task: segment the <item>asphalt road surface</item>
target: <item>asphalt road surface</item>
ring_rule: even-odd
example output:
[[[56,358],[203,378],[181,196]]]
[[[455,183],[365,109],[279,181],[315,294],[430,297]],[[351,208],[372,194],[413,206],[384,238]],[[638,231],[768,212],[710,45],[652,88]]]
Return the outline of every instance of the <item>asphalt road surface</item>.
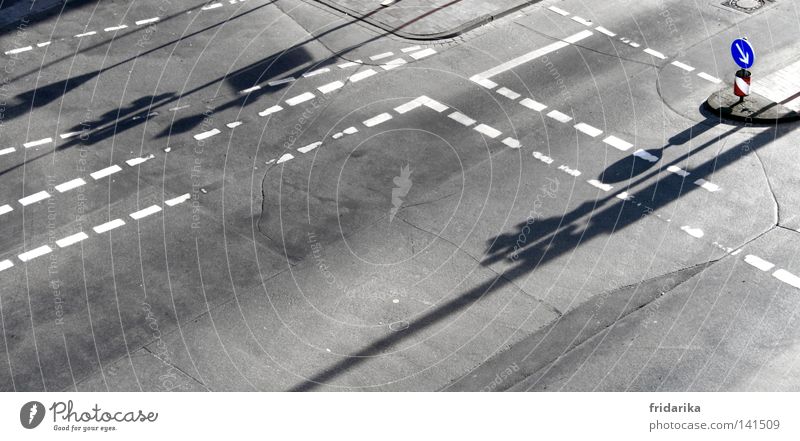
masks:
[[[791,1],[779,1],[751,14],[708,2],[542,1],[445,41],[406,41],[311,0],[238,0],[207,2],[136,1],[75,2],[61,11],[0,31],[0,325],[0,390],[800,390],[800,185],[797,123],[756,126],[721,120],[701,107],[708,95],[731,84],[736,68],[727,49],[733,39],[746,34],[757,51],[755,80],[797,62],[800,12]]]

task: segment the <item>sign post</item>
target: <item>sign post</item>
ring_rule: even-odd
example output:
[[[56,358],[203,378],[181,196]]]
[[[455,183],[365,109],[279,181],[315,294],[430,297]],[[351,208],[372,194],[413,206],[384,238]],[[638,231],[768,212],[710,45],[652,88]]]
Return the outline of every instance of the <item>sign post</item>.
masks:
[[[740,98],[740,102],[750,94],[751,74],[748,69],[754,64],[755,58],[754,50],[745,37],[744,38],[734,40],[731,46],[731,54],[734,61],[741,69],[735,73],[734,90],[734,94]]]

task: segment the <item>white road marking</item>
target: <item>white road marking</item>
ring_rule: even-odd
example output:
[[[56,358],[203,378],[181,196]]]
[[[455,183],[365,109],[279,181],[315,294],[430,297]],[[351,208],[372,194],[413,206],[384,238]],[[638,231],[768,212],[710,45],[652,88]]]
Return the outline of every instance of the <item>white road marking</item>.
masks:
[[[385,71],[388,71],[405,64],[408,64],[405,60],[401,58],[397,58],[397,59],[392,60],[381,66]]]
[[[488,89],[492,89],[498,86],[498,84],[488,79],[472,77],[470,80]]]
[[[721,188],[717,185],[712,183],[705,180],[701,178],[701,179],[696,180],[694,183],[702,188],[710,192],[715,192],[719,190]]]
[[[269,87],[270,86],[276,86],[288,83],[295,81],[295,78],[290,76],[285,78],[268,82]]]
[[[378,115],[363,122],[363,124],[367,127],[372,127],[376,125],[380,124],[393,118],[392,117],[389,113],[383,113],[379,115]]]
[[[89,31],[89,32],[78,34],[73,37],[78,38],[94,35],[98,32],[94,31]]]
[[[520,104],[535,111],[540,112],[543,110],[547,108],[547,106],[543,104],[529,98],[525,98],[520,101]]]
[[[51,44],[53,42],[49,41],[44,42],[38,43],[35,45],[39,48],[47,46]]]
[[[599,32],[606,35],[610,37],[615,37],[616,35],[615,33],[601,26],[597,26],[595,29]]]
[[[762,271],[768,271],[772,269],[775,265],[774,264],[754,255],[745,255],[744,261],[750,265]]]
[[[575,129],[591,137],[596,137],[603,133],[603,131],[592,126],[588,124],[582,122],[575,125],[574,126]]]
[[[254,91],[260,90],[261,88],[261,86],[257,85],[255,86],[239,91],[241,92],[238,93],[243,94],[248,94]]]
[[[697,238],[701,238],[704,236],[704,232],[699,228],[693,228],[689,226],[682,226],[681,229],[682,230],[691,236]]]
[[[34,48],[31,46],[25,46],[27,47],[23,47],[14,49],[4,52],[5,55],[11,55],[28,51],[32,50]]]
[[[304,154],[309,152],[315,149],[321,145],[322,145],[322,141],[317,141],[306,146],[298,148],[297,151]]]
[[[54,188],[61,193],[68,191],[86,184],[84,180],[80,178],[77,178],[55,186]]]
[[[74,137],[79,135],[83,132],[77,131],[73,132],[69,132],[63,133],[59,135],[61,139],[66,139]]]
[[[243,124],[242,121],[236,121],[228,123],[225,126],[232,129],[239,126]]]
[[[190,195],[191,194],[187,193],[186,194],[167,200],[164,202],[166,205],[171,207],[182,203],[190,199]]]
[[[504,87],[500,88],[496,90],[497,93],[506,97],[510,99],[515,100],[521,96],[520,94],[509,89]]]
[[[358,129],[355,127],[349,127],[343,130],[344,135],[345,134],[350,135],[358,132]]]
[[[302,76],[306,78],[311,77],[328,72],[331,70],[328,68],[321,68],[308,72],[304,73]]]
[[[492,127],[485,124],[479,124],[473,128],[478,132],[491,138],[495,138],[501,134],[502,132]]]
[[[568,16],[570,13],[566,11],[555,6],[550,6],[548,9],[560,15],[564,16]]]
[[[675,66],[688,72],[695,70],[695,68],[676,60],[669,63]]]
[[[660,52],[654,50],[650,48],[645,48],[643,51],[648,54],[657,58],[662,59],[666,59],[666,56]]]
[[[214,4],[207,5],[202,7],[201,10],[209,10],[218,8],[223,6],[223,4],[221,3],[212,3]]]
[[[656,162],[660,159],[658,157],[653,155],[642,149],[639,149],[633,153],[633,155],[652,163]]]
[[[52,250],[49,246],[45,245],[21,254],[18,257],[21,261],[26,262],[33,259],[52,252]]]
[[[93,227],[93,229],[96,233],[101,234],[119,227],[125,225],[124,221],[120,219],[116,219],[111,221],[110,221],[97,226]]]
[[[582,174],[581,172],[575,169],[573,169],[565,165],[562,165],[558,167],[558,169],[574,177],[578,177]]]
[[[783,269],[778,269],[772,274],[775,278],[796,288],[800,288],[800,278],[793,274]]]
[[[671,165],[667,167],[667,170],[682,177],[688,177],[690,173],[676,166],[672,165]]]
[[[549,165],[553,163],[554,162],[553,158],[552,158],[541,153],[535,150],[532,154],[533,157]]]
[[[155,156],[151,154],[145,157],[133,158],[129,160],[125,161],[128,165],[132,167],[138,165],[147,161],[151,159],[155,158]]]
[[[630,149],[633,145],[630,143],[612,135],[604,139],[603,142],[622,151],[626,151]]]
[[[10,148],[7,148],[0,150],[0,156],[12,153],[16,151],[17,150],[13,147],[8,147]]]
[[[280,164],[290,160],[295,158],[294,157],[292,154],[288,153],[287,153],[283,155],[277,160],[276,164]]]
[[[631,47],[638,48],[640,47],[640,44],[633,42],[629,42],[631,43],[628,43]]]
[[[356,60],[354,61],[348,62],[341,64],[338,65],[339,68],[343,69],[355,66],[362,64],[362,61],[360,60]]]
[[[448,107],[426,96],[422,96],[417,99],[425,106],[440,113],[448,109]]]
[[[45,144],[52,143],[53,139],[48,137],[43,139],[28,142],[23,144],[23,147],[27,149],[28,148],[34,147]]]
[[[161,19],[158,17],[154,17],[152,18],[140,20],[135,22],[135,26],[136,24],[138,26],[143,25],[157,22]]]
[[[359,72],[349,77],[349,81],[354,83],[360,81],[369,77],[376,74],[377,72],[371,69],[367,69],[367,70]]]
[[[112,32],[127,28],[129,26],[125,25],[120,25],[116,26],[107,28],[104,29],[104,32]]]
[[[218,129],[214,128],[214,129],[194,135],[194,139],[199,140],[203,140],[209,138],[218,134],[222,132]]]
[[[504,144],[509,147],[516,149],[520,148],[521,146],[520,142],[516,139],[509,137],[508,137],[500,141]]]
[[[10,268],[14,266],[12,262],[9,260],[7,259],[0,262],[0,271],[3,271]]]
[[[344,86],[344,83],[341,81],[335,81],[324,85],[317,88],[321,93],[326,94],[338,89]]]
[[[574,16],[570,18],[576,22],[577,22],[586,26],[592,26],[592,21],[590,20],[585,19],[579,16]]]
[[[553,110],[548,113],[547,112],[547,116],[557,121],[564,123],[566,123],[572,120],[573,119],[569,116],[563,113],[556,110]]]
[[[401,52],[406,53],[420,50],[421,48],[421,47],[417,45],[415,46],[408,47],[401,49]]]
[[[374,61],[390,57],[394,55],[394,53],[392,52],[386,52],[384,53],[378,54],[370,57],[370,59]]]
[[[585,30],[568,37],[561,41],[556,42],[536,50],[532,51],[508,61],[488,70],[475,75],[469,79],[475,82],[489,78],[512,69],[520,65],[531,61],[535,59],[570,45],[593,35],[590,30]]]
[[[56,241],[56,243],[60,248],[64,248],[89,238],[89,236],[83,232],[80,232],[75,234],[65,237]]]
[[[697,74],[699,77],[716,84],[722,83],[720,79],[713,76],[704,72],[701,72]]]
[[[50,194],[45,191],[41,191],[25,197],[19,200],[19,202],[22,206],[26,206],[40,201],[49,198]]]
[[[3,215],[12,211],[13,211],[13,209],[10,205],[6,204],[2,206],[0,206],[0,215]]]
[[[730,254],[733,256],[734,256],[738,254],[743,250],[740,248]]]
[[[183,106],[179,106],[168,109],[168,111],[176,111],[191,107],[189,106],[191,105],[181,105]]]
[[[633,197],[627,192],[624,192],[617,194],[616,197],[622,200],[629,201],[633,199]]]
[[[152,205],[148,207],[130,214],[129,216],[135,220],[138,220],[156,213],[161,211],[163,209],[158,205]]]
[[[416,60],[418,60],[434,54],[436,53],[436,49],[428,48],[417,52],[410,53],[410,56]]]
[[[266,116],[280,111],[284,109],[282,107],[278,105],[274,105],[258,113],[259,116]]]
[[[338,139],[345,135],[341,132],[338,132],[332,135],[333,140],[334,139]]]
[[[593,186],[606,192],[610,191],[613,187],[613,186],[601,182],[595,179],[591,179],[586,182]]]
[[[288,99],[287,98],[286,103],[290,106],[294,106],[310,100],[316,96],[310,92],[306,92],[302,94]]]
[[[459,112],[454,112],[450,114],[449,113],[448,117],[460,123],[465,126],[469,126],[475,124],[476,122],[477,121]]]
[[[118,172],[122,170],[118,165],[113,165],[89,174],[93,179],[98,180]]]
[[[413,100],[399,106],[394,109],[397,113],[402,114],[415,109],[421,106],[422,102],[418,98]]]

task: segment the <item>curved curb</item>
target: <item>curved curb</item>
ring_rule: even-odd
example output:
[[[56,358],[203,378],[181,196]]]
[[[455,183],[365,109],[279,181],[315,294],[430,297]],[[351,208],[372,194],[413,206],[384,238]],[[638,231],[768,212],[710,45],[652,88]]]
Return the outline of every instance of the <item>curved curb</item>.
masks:
[[[540,2],[541,0],[520,0],[512,6],[497,13],[483,15],[469,21],[465,22],[453,29],[441,32],[428,34],[422,34],[406,32],[390,26],[380,21],[346,7],[340,5],[334,0],[313,0],[355,19],[378,28],[390,34],[403,38],[411,40],[429,41],[449,39],[455,37],[510,14],[530,5]]]
[[[721,118],[748,123],[771,124],[800,121],[800,114],[760,95],[754,93],[742,99],[734,95],[729,87],[711,94],[704,104],[705,108]]]

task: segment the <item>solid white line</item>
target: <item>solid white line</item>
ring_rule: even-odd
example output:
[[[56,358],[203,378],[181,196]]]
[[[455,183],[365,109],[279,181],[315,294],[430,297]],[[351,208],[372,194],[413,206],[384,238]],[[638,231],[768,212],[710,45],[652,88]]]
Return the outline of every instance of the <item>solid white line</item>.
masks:
[[[597,26],[595,29],[599,32],[606,35],[610,37],[615,37],[616,35],[615,33],[601,26]]]
[[[132,167],[138,165],[147,161],[156,157],[152,154],[145,157],[134,158],[129,160],[125,161],[128,165]]]
[[[3,54],[7,55],[11,55],[24,52],[27,51],[31,50],[34,48],[31,46],[25,46],[27,47],[18,48],[7,51]]]
[[[315,149],[321,145],[322,145],[322,141],[317,141],[306,146],[298,148],[297,151],[304,154],[309,152]]]
[[[714,184],[703,179],[697,179],[694,183],[702,188],[703,188],[710,192],[715,192],[719,190],[720,188],[718,185]]]
[[[83,232],[80,232],[75,234],[65,237],[56,241],[56,243],[60,248],[64,248],[71,245],[89,238],[88,235]]]
[[[89,31],[89,32],[78,34],[73,37],[79,38],[87,36],[95,35],[98,32],[94,31]]]
[[[367,70],[360,72],[357,73],[349,77],[349,81],[352,82],[357,82],[364,79],[376,74],[377,72],[371,69],[367,69]]]
[[[449,113],[448,117],[460,123],[465,126],[469,126],[476,123],[476,120],[473,119],[459,112],[454,112],[450,114]]]
[[[389,113],[383,113],[379,115],[378,115],[363,122],[363,124],[367,127],[372,127],[376,125],[380,124],[393,118],[392,117]]]
[[[500,88],[496,90],[497,93],[506,97],[510,99],[515,100],[521,96],[520,94],[509,89],[504,87]]]
[[[185,201],[190,199],[190,195],[191,194],[187,193],[186,194],[167,200],[164,202],[166,205],[171,207],[179,204],[185,202]]]
[[[487,79],[512,69],[524,63],[530,62],[535,59],[570,45],[593,35],[590,30],[585,30],[565,38],[565,39],[527,53],[474,76],[472,78],[483,79]]]
[[[156,205],[152,205],[148,207],[130,214],[129,216],[135,220],[138,220],[158,212],[162,210],[161,206]]]
[[[50,194],[45,191],[41,191],[34,194],[25,197],[19,200],[19,203],[24,206],[26,206],[40,201],[46,199],[50,197]]]
[[[509,147],[516,149],[521,147],[521,146],[520,142],[516,139],[509,137],[505,138],[501,142]]]
[[[392,53],[394,52],[386,52],[384,53],[378,54],[370,57],[370,59],[374,61],[389,57],[395,54]]]
[[[590,26],[593,24],[591,20],[588,20],[583,18],[579,16],[574,16],[571,18],[574,22],[575,21],[586,26]]]
[[[695,70],[695,68],[693,67],[678,61],[673,61],[669,64],[671,64],[688,72]]]
[[[326,94],[338,89],[344,86],[344,83],[341,81],[335,81],[324,85],[317,88],[321,93]]]
[[[107,28],[104,29],[104,32],[112,32],[127,28],[129,26],[125,25],[118,25],[120,26],[116,26]]]
[[[560,15],[564,16],[568,16],[570,13],[562,9],[555,6],[550,6],[548,9]]]
[[[214,128],[214,129],[194,135],[194,139],[199,140],[203,140],[221,133],[222,132],[218,129]]]
[[[612,135],[604,139],[603,142],[622,151],[626,151],[632,147],[633,145],[619,138]]]
[[[308,72],[304,73],[302,76],[306,78],[311,77],[328,72],[331,70],[328,68],[321,68]]]
[[[287,153],[283,155],[277,160],[276,164],[280,164],[295,158],[294,157],[292,154],[288,153]]]
[[[23,144],[23,147],[27,149],[33,147],[45,144],[52,143],[53,139],[48,137],[43,139],[28,142]]]
[[[704,72],[701,72],[697,74],[697,75],[702,78],[713,83],[717,84],[721,82],[721,80],[720,79],[713,76]]]
[[[408,47],[401,49],[401,52],[406,53],[420,50],[421,48],[421,47],[417,45],[415,46]]]
[[[405,64],[408,64],[405,60],[401,58],[397,58],[397,59],[392,60],[381,66],[385,71],[388,71]]]
[[[161,19],[159,17],[156,17],[152,18],[141,20],[135,22],[135,25],[139,26],[140,25],[148,24],[156,22],[157,22]]]
[[[437,52],[432,48],[428,48],[423,50],[416,52],[411,53],[410,56],[416,60],[418,60],[434,54]]]
[[[302,94],[288,99],[287,98],[286,103],[290,106],[294,106],[310,100],[316,96],[310,92],[306,92]]]
[[[535,111],[540,112],[543,110],[547,108],[547,106],[543,104],[529,98],[525,98],[520,101],[520,104]]]
[[[98,180],[118,172],[122,170],[117,164],[110,166],[100,170],[99,170],[89,174],[93,179]]]
[[[40,247],[39,247],[24,253],[20,254],[18,257],[21,261],[26,262],[33,259],[52,252],[52,250],[49,246],[45,245]]]
[[[80,178],[77,178],[55,186],[55,189],[61,193],[68,191],[86,184],[84,180]]]
[[[501,134],[502,132],[492,127],[485,124],[480,124],[473,128],[480,133],[487,136],[491,138],[495,138]]]
[[[666,56],[660,52],[654,50],[650,48],[645,48],[643,51],[648,54],[657,58],[662,59],[666,59]]]
[[[12,153],[16,151],[17,150],[13,147],[8,147],[10,148],[7,148],[0,150],[0,156]]]
[[[774,267],[774,264],[754,255],[745,255],[744,261],[750,265],[762,271],[768,271]]]
[[[295,81],[295,77],[288,77],[281,79],[268,82],[269,87],[270,86],[276,86],[288,83]]]
[[[348,62],[341,64],[338,65],[339,68],[344,69],[350,67],[356,66],[362,64],[362,61],[360,60],[356,60],[354,61]]]
[[[800,278],[791,273],[787,271],[782,269],[778,269],[772,274],[775,278],[796,288],[800,288]]]
[[[548,113],[547,112],[547,116],[553,119],[563,123],[567,123],[573,119],[569,116],[563,113],[556,110],[553,110]]]
[[[14,266],[12,262],[9,260],[7,259],[0,262],[0,271],[3,271]]]
[[[603,131],[592,126],[588,124],[582,122],[575,125],[574,124],[574,128],[579,131],[592,137],[596,137],[603,133]]]
[[[633,153],[633,155],[652,163],[657,162],[659,158],[658,157],[653,155],[642,149],[639,149]]]
[[[283,110],[283,108],[282,107],[278,105],[274,105],[274,106],[268,108],[258,113],[259,116],[266,116],[277,112]]]
[[[202,7],[201,10],[209,10],[218,8],[223,6],[223,4],[221,3],[212,3],[214,4],[207,5]]]
[[[613,187],[613,186],[601,182],[595,179],[591,179],[586,182],[593,186],[606,192],[610,191]]]
[[[110,221],[97,226],[93,227],[93,229],[96,233],[101,234],[119,227],[125,225],[124,221],[120,219],[116,219],[111,221]]]

